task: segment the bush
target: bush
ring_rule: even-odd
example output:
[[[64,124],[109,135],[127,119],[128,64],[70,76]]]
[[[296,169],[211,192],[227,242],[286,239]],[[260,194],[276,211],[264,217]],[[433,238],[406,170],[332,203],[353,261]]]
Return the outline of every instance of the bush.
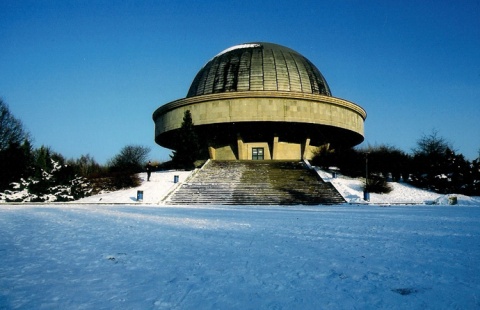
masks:
[[[388,184],[384,178],[376,175],[370,176],[367,182],[366,187],[364,184],[364,190],[368,192],[375,193],[384,193],[382,194],[390,193],[392,190],[391,186]]]
[[[129,188],[139,186],[141,183],[140,179],[137,174],[132,174],[121,172],[116,172],[111,174],[110,180],[110,184],[113,189],[113,190],[117,190],[125,188]]]

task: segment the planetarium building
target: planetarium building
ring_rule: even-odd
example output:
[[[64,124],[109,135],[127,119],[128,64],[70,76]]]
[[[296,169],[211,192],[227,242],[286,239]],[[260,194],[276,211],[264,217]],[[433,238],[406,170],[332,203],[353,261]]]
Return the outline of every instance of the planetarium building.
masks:
[[[292,49],[275,44],[259,42],[243,44],[228,48],[211,59],[196,75],[185,98],[164,104],[154,112],[153,117],[155,124],[155,141],[161,146],[175,150],[178,145],[178,135],[183,119],[185,111],[189,110],[204,154],[214,160],[293,160],[310,159],[319,147],[329,144],[331,148],[355,146],[364,140],[364,122],[366,118],[366,111],[355,103],[332,96],[329,86],[320,71],[306,58]]]

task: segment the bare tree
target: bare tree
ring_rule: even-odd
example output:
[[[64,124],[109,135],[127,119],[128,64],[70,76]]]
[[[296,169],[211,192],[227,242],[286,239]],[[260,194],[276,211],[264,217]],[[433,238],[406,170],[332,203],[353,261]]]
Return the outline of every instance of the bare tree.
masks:
[[[102,168],[101,167],[90,154],[85,154],[87,155],[81,155],[81,157],[75,160],[71,160],[69,164],[75,167],[76,170],[81,176],[86,177],[90,176],[93,174],[98,173],[100,172]]]
[[[20,145],[29,138],[28,134],[24,129],[22,122],[18,119],[13,116],[10,111],[6,103],[5,104],[1,98],[0,100],[0,151],[6,150],[9,146],[13,144]]]
[[[115,156],[111,159],[109,163],[109,167],[113,170],[119,171],[120,170],[126,172],[140,172],[145,164],[146,164],[148,155],[150,151],[150,148],[144,146],[136,145],[127,145],[121,149],[120,153]]]

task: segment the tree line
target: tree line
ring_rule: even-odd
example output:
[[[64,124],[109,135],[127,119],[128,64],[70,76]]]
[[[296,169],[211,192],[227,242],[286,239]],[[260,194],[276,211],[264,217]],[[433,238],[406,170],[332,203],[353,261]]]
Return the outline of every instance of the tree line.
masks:
[[[106,190],[116,190],[127,187],[139,186],[140,182],[136,173],[143,171],[150,151],[148,147],[137,145],[128,145],[124,147],[104,165],[99,165],[91,155],[86,154],[77,159],[67,159],[47,146],[33,148],[31,135],[25,130],[21,121],[12,115],[6,103],[0,99],[0,193],[13,187],[24,187],[33,193],[41,193],[47,191],[52,187],[63,185],[68,189],[69,197],[76,199]],[[440,136],[436,130],[420,138],[410,154],[390,145],[369,146],[360,148],[341,148],[333,149],[326,145],[319,149],[310,163],[328,170],[334,166],[344,174],[353,177],[367,177],[366,187],[373,192],[389,192],[387,180],[405,181],[419,187],[442,193],[462,193],[468,195],[480,195],[480,157],[472,161],[467,160],[463,155],[455,151],[450,143]],[[190,111],[186,110],[177,140],[176,150],[171,154],[171,161],[165,163],[153,162],[153,167],[161,168],[194,169],[196,160],[205,155],[200,153],[200,148]]]
[[[76,199],[105,190],[116,190],[121,188],[137,186],[141,183],[136,173],[143,171],[150,152],[150,148],[139,145],[128,145],[124,147],[104,165],[99,164],[90,154],[83,155],[76,159],[67,159],[47,146],[33,147],[31,134],[26,131],[21,121],[11,113],[7,104],[0,98],[0,191],[25,188],[28,192],[36,197],[33,201],[41,201],[45,198],[38,198],[42,193],[49,192],[58,196],[67,196]],[[55,190],[51,187],[65,186],[65,191]],[[161,163],[154,163],[158,167]]]
[[[468,195],[480,195],[480,153],[478,158],[472,161],[467,160],[462,154],[455,151],[449,141],[439,135],[434,129],[430,134],[424,134],[418,140],[411,153],[407,153],[393,146],[386,145],[368,146],[361,148],[331,149],[327,146],[320,148],[312,160],[312,164],[328,169],[332,167],[338,168],[343,174],[353,177],[364,177],[368,180],[367,189],[373,192],[389,192],[387,181],[404,181],[418,187],[445,194],[452,193],[458,193]]]

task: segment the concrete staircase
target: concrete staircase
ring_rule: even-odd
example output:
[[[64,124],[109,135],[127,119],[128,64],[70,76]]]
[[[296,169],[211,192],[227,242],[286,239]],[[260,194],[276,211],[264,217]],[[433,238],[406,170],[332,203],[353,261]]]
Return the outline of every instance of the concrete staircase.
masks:
[[[256,161],[210,161],[191,178],[184,183],[165,199],[165,204],[198,204],[237,205],[300,205],[336,204],[346,202],[330,183],[323,182],[314,171],[307,169],[303,162]]]

